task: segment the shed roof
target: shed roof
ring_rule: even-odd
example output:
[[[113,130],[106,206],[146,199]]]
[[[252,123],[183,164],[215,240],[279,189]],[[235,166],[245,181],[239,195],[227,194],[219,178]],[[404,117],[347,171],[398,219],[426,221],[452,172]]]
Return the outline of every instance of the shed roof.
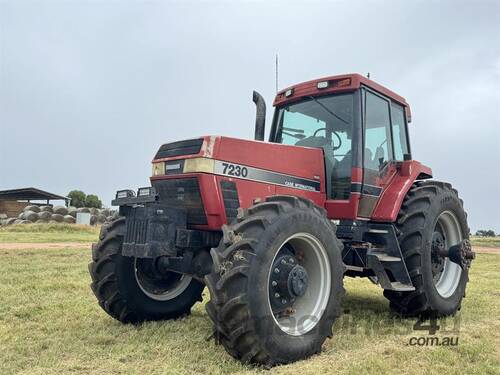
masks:
[[[48,192],[32,187],[27,188],[13,189],[0,191],[0,200],[68,200],[69,198],[67,197]]]

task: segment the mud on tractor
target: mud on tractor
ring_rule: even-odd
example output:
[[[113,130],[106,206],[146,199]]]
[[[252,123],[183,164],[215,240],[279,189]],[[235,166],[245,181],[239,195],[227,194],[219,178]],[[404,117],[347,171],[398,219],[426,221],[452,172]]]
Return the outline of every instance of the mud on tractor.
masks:
[[[264,142],[265,102],[257,92],[252,95],[257,108],[254,141],[220,136],[207,136],[161,145],[153,160],[151,186],[133,190],[119,190],[112,204],[119,207],[120,218],[102,228],[98,244],[93,245],[90,269],[93,290],[101,307],[112,317],[124,323],[177,318],[186,315],[197,301],[202,301],[202,292],[207,285],[211,296],[205,307],[214,327],[214,336],[232,356],[246,362],[268,365],[293,362],[319,352],[325,339],[332,335],[332,325],[341,312],[344,276],[369,278],[381,286],[392,310],[404,316],[439,317],[456,313],[464,296],[470,264],[474,256],[468,240],[469,230],[462,201],[450,184],[433,180],[431,169],[412,159],[408,133],[410,109],[404,98],[357,73],[313,80],[293,86],[278,93],[274,101],[275,110],[268,143]]]

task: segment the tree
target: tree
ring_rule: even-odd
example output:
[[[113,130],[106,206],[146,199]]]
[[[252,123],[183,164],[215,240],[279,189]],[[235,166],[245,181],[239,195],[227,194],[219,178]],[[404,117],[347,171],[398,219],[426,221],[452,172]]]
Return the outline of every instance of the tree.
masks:
[[[477,236],[488,237],[495,237],[496,235],[494,231],[492,230],[478,230],[476,233]]]
[[[84,207],[85,205],[86,197],[85,193],[79,190],[73,190],[69,192],[67,196],[70,198],[70,205],[78,208],[80,207]]]
[[[98,196],[92,194],[88,194],[85,201],[85,206],[91,208],[102,208],[102,203]]]

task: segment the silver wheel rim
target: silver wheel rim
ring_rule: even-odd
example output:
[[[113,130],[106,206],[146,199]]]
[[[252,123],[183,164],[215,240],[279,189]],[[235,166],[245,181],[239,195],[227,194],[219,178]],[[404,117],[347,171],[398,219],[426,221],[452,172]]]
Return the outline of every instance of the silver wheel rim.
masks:
[[[167,285],[156,285],[145,278],[138,269],[137,257],[134,261],[134,273],[137,284],[143,293],[150,298],[157,301],[167,301],[177,297],[185,291],[193,278],[191,276],[176,274],[180,276],[173,279],[171,283],[167,283]]]
[[[454,294],[459,284],[462,272],[460,266],[446,258],[445,261],[443,270],[440,277],[434,284],[437,291],[442,298],[447,298]],[[440,227],[443,233],[446,249],[461,242],[463,237],[459,222],[455,215],[450,211],[444,211],[438,218],[436,227]]]
[[[274,321],[282,331],[290,335],[297,336],[303,335],[313,329],[317,324],[321,318],[327,306],[329,299],[331,287],[331,269],[327,252],[325,248],[317,238],[307,233],[298,233],[291,236],[284,241],[280,247],[280,250],[288,243],[296,252],[300,252],[302,258],[298,263],[307,270],[309,277],[308,287],[303,296],[297,298],[292,307],[295,313],[284,317],[276,316],[273,312],[272,314]],[[268,290],[268,305],[271,312],[272,312],[269,293]],[[271,266],[268,275],[268,286],[270,281],[270,277],[272,270]],[[275,255],[271,264],[273,265],[279,250]]]

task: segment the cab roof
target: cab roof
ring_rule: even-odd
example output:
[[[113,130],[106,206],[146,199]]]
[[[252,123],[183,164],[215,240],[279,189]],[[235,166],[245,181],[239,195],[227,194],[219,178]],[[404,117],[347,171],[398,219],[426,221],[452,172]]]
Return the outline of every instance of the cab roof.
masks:
[[[408,122],[411,122],[411,114],[409,105],[403,97],[368,78],[356,73],[339,75],[320,78],[300,83],[286,88],[278,92],[273,103],[274,106],[281,106],[288,103],[292,103],[298,101],[304,97],[326,95],[326,94],[348,92],[358,90],[361,86],[365,86],[381,94],[386,96],[405,107]]]

